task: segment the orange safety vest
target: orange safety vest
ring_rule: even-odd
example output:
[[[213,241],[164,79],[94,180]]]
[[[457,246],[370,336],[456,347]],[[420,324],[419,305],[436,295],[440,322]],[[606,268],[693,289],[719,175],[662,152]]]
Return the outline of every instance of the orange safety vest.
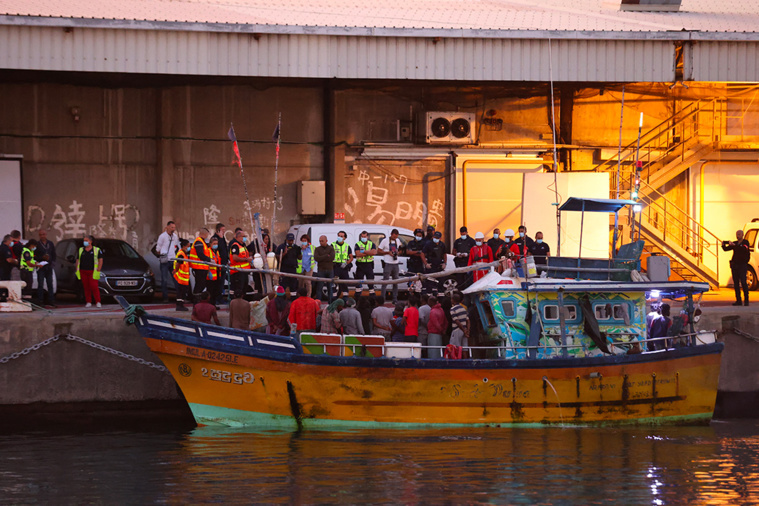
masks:
[[[214,267],[207,266],[209,271],[207,280],[213,281],[219,278],[219,269]],[[214,263],[221,265],[219,253],[209,248],[207,253],[211,258]]]
[[[195,260],[202,261],[198,256],[196,252],[196,246],[199,240],[203,247],[206,256],[213,259],[212,250],[205,242],[201,237],[197,237],[193,242],[190,252],[189,256],[190,260]],[[201,264],[193,264],[192,268],[196,270],[209,270],[209,265]]]
[[[175,271],[173,276],[177,283],[181,285],[189,285],[190,275],[190,264],[185,261],[180,261],[183,259],[187,259],[187,256],[184,250],[179,250],[176,256],[176,259],[174,263],[174,269]]]
[[[250,269],[251,265],[250,260],[250,254],[246,247],[242,244],[238,242],[240,249],[238,257],[245,259],[242,261],[236,261],[230,251],[229,259],[229,263],[230,267],[237,267],[241,269]],[[233,269],[229,272],[233,274],[238,271]]]

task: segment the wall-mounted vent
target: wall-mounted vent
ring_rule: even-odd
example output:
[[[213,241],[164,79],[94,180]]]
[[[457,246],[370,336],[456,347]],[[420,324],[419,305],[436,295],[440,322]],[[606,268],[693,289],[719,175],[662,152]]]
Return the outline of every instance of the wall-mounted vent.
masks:
[[[621,0],[620,10],[625,11],[640,11],[663,12],[675,12],[679,11],[683,0]]]
[[[473,144],[475,141],[475,115],[471,113],[447,112],[426,112],[424,116],[423,130],[419,129],[426,134],[423,139],[425,143],[467,144]]]

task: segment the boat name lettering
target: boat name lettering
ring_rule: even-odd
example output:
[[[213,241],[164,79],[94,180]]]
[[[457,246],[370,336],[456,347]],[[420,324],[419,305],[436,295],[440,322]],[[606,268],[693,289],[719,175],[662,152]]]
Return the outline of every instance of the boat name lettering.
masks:
[[[254,382],[254,378],[253,374],[249,372],[241,373],[233,373],[229,371],[201,368],[202,376],[208,378],[213,381],[217,381],[237,384],[241,385],[245,383],[249,384]]]
[[[229,354],[203,350],[196,348],[190,347],[186,347],[186,354],[190,356],[201,358],[206,358],[210,360],[221,361],[231,363],[238,363],[238,355]]]
[[[598,385],[590,385],[589,389],[594,391],[595,390],[604,390],[615,389],[617,385],[613,384],[600,384]]]
[[[449,387],[444,386],[440,388],[441,393],[447,393],[449,397],[456,398],[462,396],[477,399],[488,394],[487,389],[481,390],[480,385],[476,384],[471,388],[459,384],[455,384]],[[513,390],[511,384],[505,386],[501,384],[490,384],[487,386],[491,389],[490,396],[495,397],[525,399],[530,397],[530,390]]]

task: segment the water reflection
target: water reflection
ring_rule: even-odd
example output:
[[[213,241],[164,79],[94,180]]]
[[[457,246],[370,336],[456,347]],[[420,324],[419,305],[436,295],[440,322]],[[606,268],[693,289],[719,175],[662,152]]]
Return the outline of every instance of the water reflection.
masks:
[[[192,503],[207,502],[236,503],[351,503],[360,502],[403,503],[598,504],[744,504],[759,500],[759,424],[755,423],[714,423],[711,427],[606,429],[576,428],[447,430],[441,431],[263,432],[199,428],[187,433],[157,432],[108,432],[72,435],[35,433],[0,437],[0,502]]]

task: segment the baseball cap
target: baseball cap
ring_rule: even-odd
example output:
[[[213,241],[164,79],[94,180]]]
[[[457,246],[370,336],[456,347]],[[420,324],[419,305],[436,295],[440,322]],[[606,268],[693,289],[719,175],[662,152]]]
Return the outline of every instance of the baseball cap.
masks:
[[[428,225],[426,230],[428,231],[435,230],[435,227],[431,225]]]
[[[437,238],[441,238],[442,237],[442,233],[438,231],[436,231],[433,235],[433,237]]]
[[[414,234],[419,233],[423,233],[422,229],[421,228],[417,228],[414,230]]]
[[[286,240],[294,240],[295,238],[294,234],[290,233],[288,233],[286,237]]]

